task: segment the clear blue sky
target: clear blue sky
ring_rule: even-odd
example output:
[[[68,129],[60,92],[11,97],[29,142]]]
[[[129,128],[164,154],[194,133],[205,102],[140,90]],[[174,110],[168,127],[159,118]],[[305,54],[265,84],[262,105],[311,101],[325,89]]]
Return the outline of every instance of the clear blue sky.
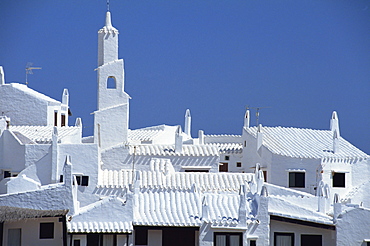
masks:
[[[288,126],[319,129],[328,129],[332,110],[338,111],[342,136],[364,151],[370,154],[370,2],[366,0],[300,0],[195,0],[111,0],[110,7],[113,25],[120,31],[119,44],[120,58],[125,59],[125,90],[133,98],[130,102],[130,128],[134,129],[158,124],[183,125],[185,110],[190,108],[192,116],[192,133],[195,138],[199,129],[203,129],[206,134],[240,134],[246,105],[253,107],[270,107],[261,110],[260,123],[270,126]],[[4,68],[7,82],[25,82],[25,65],[30,61],[43,68],[29,76],[29,87],[60,100],[63,88],[68,88],[70,93],[71,123],[77,117],[83,117],[84,135],[92,135],[93,117],[89,114],[96,109],[97,32],[104,24],[107,3],[103,0],[79,0],[28,1],[0,0],[0,63]],[[255,124],[254,110],[251,123]]]

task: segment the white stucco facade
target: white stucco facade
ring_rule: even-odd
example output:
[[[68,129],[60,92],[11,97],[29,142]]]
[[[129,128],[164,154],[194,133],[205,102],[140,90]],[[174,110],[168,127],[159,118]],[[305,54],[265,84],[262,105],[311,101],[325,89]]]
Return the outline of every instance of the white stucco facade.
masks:
[[[68,90],[64,90],[60,102],[33,90],[26,85],[5,83],[5,71],[0,67],[0,200],[0,225],[3,235],[0,245],[9,245],[9,240],[14,240],[14,245],[150,245],[192,245],[196,246],[257,245],[279,245],[283,241],[293,245],[306,245],[312,241],[320,245],[364,245],[370,237],[368,228],[370,201],[370,178],[369,156],[344,139],[340,134],[338,113],[333,112],[330,121],[330,129],[320,130],[283,127],[250,126],[248,110],[245,115],[240,135],[212,135],[200,130],[197,138],[191,135],[191,111],[186,109],[183,126],[161,125],[129,130],[129,96],[124,89],[124,61],[118,58],[118,30],[112,26],[111,13],[106,12],[105,26],[98,31],[97,109],[94,113],[94,136],[82,138],[82,121],[79,117],[73,126],[68,126],[69,100]],[[53,233],[49,230],[39,234],[46,222],[53,225]]]

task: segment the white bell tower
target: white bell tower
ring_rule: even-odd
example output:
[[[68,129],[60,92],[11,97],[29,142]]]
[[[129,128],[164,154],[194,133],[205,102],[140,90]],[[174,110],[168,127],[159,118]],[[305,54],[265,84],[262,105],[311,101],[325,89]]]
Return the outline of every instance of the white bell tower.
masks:
[[[106,14],[106,19],[105,26],[98,31],[98,66],[97,70],[98,90],[98,109],[94,113],[94,142],[99,144],[100,147],[104,149],[127,142],[129,111],[129,96],[124,90],[124,64],[123,59],[118,59],[118,30],[113,27],[111,23],[111,15],[109,11]]]

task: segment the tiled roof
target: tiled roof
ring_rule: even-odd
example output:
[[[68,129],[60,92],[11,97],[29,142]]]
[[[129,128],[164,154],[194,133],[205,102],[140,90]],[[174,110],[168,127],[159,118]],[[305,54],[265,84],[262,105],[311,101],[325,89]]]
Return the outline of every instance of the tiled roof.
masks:
[[[241,143],[214,143],[210,144],[206,144],[212,146],[216,146],[218,148],[219,152],[223,154],[226,153],[231,154],[229,153],[239,154],[237,153],[242,153],[243,148]]]
[[[333,225],[333,221],[331,217],[323,213],[320,213],[313,209],[308,209],[289,202],[289,197],[269,197],[269,209],[268,207],[269,214],[278,216],[283,217],[318,223],[322,224]]]
[[[143,189],[137,194],[135,202],[139,205],[133,207],[135,211],[134,225],[157,226],[200,226],[202,222],[210,223],[213,226],[226,227],[239,225],[239,214],[240,196],[236,193],[227,193],[213,194],[207,193],[203,194],[189,190],[169,189]],[[207,215],[203,215],[202,202],[205,196],[207,203]],[[247,221],[253,221],[255,217],[247,213]],[[250,206],[249,202],[246,203]]]
[[[51,143],[54,126],[11,126],[10,125],[9,130],[13,132],[23,144],[37,143],[40,144],[47,144]],[[79,127],[71,126],[66,126],[64,127],[57,127],[58,131],[58,139],[62,139],[67,136],[72,135],[79,134],[80,129]]]
[[[151,144],[145,145],[130,146],[130,154],[142,155],[163,156],[218,156],[219,152],[218,147],[214,145],[188,145],[184,144],[182,148],[182,152],[175,152],[175,145],[161,145]]]
[[[320,130],[306,129],[287,127],[262,127],[263,139],[263,145],[273,153],[280,155],[298,158],[322,158],[327,157],[342,158],[351,157],[368,158],[368,155],[357,148],[341,137],[339,139],[339,152],[333,154],[333,133],[329,130]],[[256,138],[257,134],[257,127],[246,128],[247,132]]]
[[[83,232],[90,233],[131,233],[133,229],[132,224],[132,211],[130,211],[130,206],[126,206],[126,203],[120,198],[114,197],[107,197],[102,200],[91,204],[87,206],[80,209],[76,215],[73,215],[72,220],[67,223],[68,232],[73,233],[79,233]]]
[[[197,194],[191,191],[181,190],[162,190],[150,189],[148,190],[144,190],[136,194],[134,210],[134,224],[137,225],[164,226],[199,226],[200,222],[200,211],[201,206],[199,197],[198,199]]]
[[[166,174],[162,172],[148,171],[137,171],[135,175],[139,175],[139,186],[142,188],[164,188],[188,190],[193,189],[193,185],[196,184],[196,189],[203,192],[205,191],[210,192],[236,192],[240,189],[240,185],[242,185],[249,181],[251,181],[254,174],[248,173],[205,173],[177,172]],[[128,188],[132,181],[132,170],[102,170],[99,174],[98,186],[100,187],[115,188],[124,187]]]

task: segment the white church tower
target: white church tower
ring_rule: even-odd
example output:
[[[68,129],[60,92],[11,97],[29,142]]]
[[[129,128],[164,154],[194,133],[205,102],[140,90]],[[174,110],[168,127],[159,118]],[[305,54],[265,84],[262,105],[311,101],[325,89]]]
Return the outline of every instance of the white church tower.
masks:
[[[97,70],[98,90],[98,109],[94,113],[94,142],[99,144],[102,149],[107,148],[127,142],[129,111],[129,96],[124,90],[124,63],[122,59],[118,59],[118,30],[113,27],[111,23],[111,15],[109,11],[106,14],[106,19],[105,26],[98,31],[98,66]]]

